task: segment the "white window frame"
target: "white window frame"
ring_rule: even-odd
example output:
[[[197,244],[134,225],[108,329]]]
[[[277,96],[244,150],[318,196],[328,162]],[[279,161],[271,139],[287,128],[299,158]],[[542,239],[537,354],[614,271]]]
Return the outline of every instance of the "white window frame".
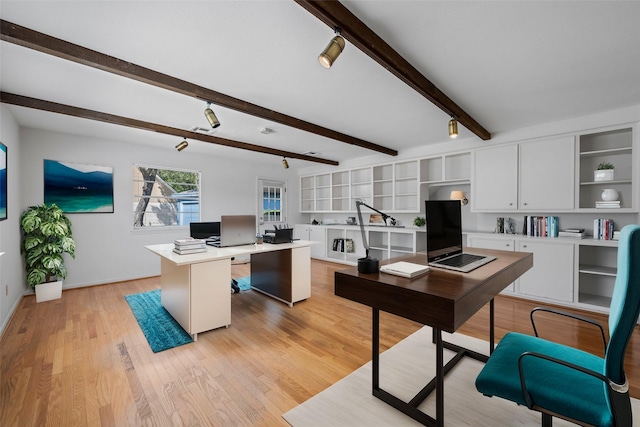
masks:
[[[257,189],[258,200],[257,201],[257,216],[260,225],[265,226],[265,230],[272,227],[270,226],[286,224],[287,216],[287,181],[283,180],[264,178],[258,178]],[[280,219],[276,221],[270,220],[265,221],[264,208],[264,187],[280,188]]]

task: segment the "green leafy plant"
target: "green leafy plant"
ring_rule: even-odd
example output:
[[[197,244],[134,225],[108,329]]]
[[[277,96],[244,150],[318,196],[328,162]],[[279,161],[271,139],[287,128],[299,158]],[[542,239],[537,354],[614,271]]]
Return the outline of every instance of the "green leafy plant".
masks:
[[[421,227],[425,225],[426,223],[426,222],[425,218],[421,217],[416,217],[413,222],[414,225],[418,227]]]
[[[21,251],[25,256],[27,274],[26,283],[34,289],[36,285],[52,281],[52,277],[63,279],[67,277],[67,272],[62,255],[67,252],[75,259],[75,243],[72,237],[71,222],[59,207],[54,204],[49,205],[44,204],[36,206],[32,206],[23,212],[20,218],[20,225],[22,232],[22,242]]]
[[[598,165],[597,170],[605,170],[614,169],[614,165],[608,162],[602,162]]]

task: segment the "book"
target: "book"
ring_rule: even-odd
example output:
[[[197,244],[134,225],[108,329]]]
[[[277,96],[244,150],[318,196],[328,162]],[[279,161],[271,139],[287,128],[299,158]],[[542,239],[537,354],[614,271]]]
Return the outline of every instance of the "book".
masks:
[[[205,247],[203,248],[199,248],[183,249],[175,248],[174,247],[173,252],[178,254],[181,255],[199,253],[206,252],[207,248]]]
[[[586,233],[585,232],[579,233],[563,231],[561,231],[558,233],[558,237],[562,237],[579,238],[581,239],[586,237]]]
[[[207,244],[205,239],[185,238],[183,239],[176,239],[174,242],[175,247],[180,246],[195,245],[199,244],[203,245]]]
[[[430,270],[429,266],[401,261],[381,266],[380,271],[384,273],[395,275],[408,278],[413,278],[418,277],[425,274]]]

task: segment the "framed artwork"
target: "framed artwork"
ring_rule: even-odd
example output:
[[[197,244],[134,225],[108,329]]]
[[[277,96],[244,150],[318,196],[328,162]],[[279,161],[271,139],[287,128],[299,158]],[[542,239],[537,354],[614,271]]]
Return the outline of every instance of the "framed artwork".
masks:
[[[64,162],[44,159],[44,204],[50,204],[54,203],[66,213],[114,213],[113,192],[113,167],[78,163]]]
[[[7,185],[7,163],[8,159],[7,154],[7,148],[5,144],[0,143],[0,221],[7,219],[7,198],[8,200],[7,194],[8,190]]]

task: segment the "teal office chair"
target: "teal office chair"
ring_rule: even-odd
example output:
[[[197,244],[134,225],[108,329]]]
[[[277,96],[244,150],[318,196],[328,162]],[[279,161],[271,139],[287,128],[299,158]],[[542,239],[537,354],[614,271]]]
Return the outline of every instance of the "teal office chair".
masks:
[[[533,311],[531,317],[536,337],[513,332],[507,333],[494,350],[485,366],[476,379],[476,389],[487,396],[498,396],[542,413],[542,427],[552,427],[552,417],[562,418],[580,425],[607,426],[632,426],[632,413],[627,381],[624,371],[624,361],[625,351],[637,321],[640,309],[640,225],[628,225],[621,230],[617,262],[617,275],[613,292],[608,321],[610,338],[608,344],[601,326],[601,331],[605,346],[604,358],[570,347],[539,338],[536,331]],[[582,320],[588,319],[555,310],[544,310]]]

